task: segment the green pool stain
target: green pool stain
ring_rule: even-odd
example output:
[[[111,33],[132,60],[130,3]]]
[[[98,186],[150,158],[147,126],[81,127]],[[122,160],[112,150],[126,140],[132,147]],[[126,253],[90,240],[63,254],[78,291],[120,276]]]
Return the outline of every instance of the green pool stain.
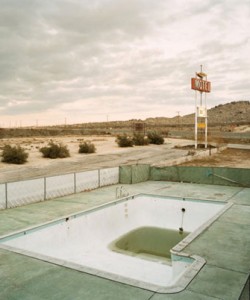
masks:
[[[122,236],[111,244],[110,247],[113,251],[120,252],[130,255],[137,255],[141,254],[146,255],[151,255],[165,258],[170,259],[171,257],[170,249],[171,249],[189,234],[189,232],[182,231],[176,230],[159,228],[155,227],[141,227],[129,232]]]

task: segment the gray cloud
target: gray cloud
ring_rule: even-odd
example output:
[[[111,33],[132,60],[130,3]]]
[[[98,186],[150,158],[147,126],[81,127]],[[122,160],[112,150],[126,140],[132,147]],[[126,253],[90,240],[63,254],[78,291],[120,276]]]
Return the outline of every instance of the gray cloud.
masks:
[[[76,115],[81,109],[93,117],[112,111],[120,117],[143,113],[152,113],[162,115],[165,109],[167,117],[176,110],[193,108],[193,93],[190,89],[190,79],[203,63],[215,91],[209,95],[211,105],[230,97],[248,98],[248,86],[240,81],[244,79],[249,82],[250,67],[246,59],[250,50],[248,29],[250,24],[249,18],[250,10],[248,0],[236,1],[217,1],[201,2],[197,0],[188,1],[180,0],[175,2],[144,0],[96,0],[92,1],[68,0],[41,1],[35,0],[2,0],[0,14],[0,114],[6,118],[36,114],[44,114],[53,116],[53,110],[62,115]]]

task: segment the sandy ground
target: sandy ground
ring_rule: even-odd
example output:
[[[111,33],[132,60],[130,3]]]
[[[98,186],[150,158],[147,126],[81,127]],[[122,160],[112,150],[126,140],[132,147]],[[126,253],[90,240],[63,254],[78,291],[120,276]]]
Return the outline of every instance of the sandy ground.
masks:
[[[170,159],[174,159],[183,156],[187,155],[188,150],[174,149],[176,145],[180,146],[189,144],[193,141],[170,139],[165,139],[164,145],[158,145],[140,146],[125,148],[120,148],[115,141],[116,137],[106,136],[93,136],[89,137],[69,136],[63,137],[54,137],[20,138],[4,139],[0,140],[0,148],[7,144],[14,145],[19,145],[26,150],[29,155],[27,163],[23,165],[16,165],[0,162],[0,182],[5,182],[22,180],[26,179],[70,173],[80,171],[117,166],[125,164],[130,164],[143,163],[152,164]],[[42,154],[38,149],[45,146],[52,140],[57,143],[61,143],[67,146],[70,152],[71,157],[62,159],[53,159],[43,158]],[[96,153],[92,154],[78,154],[79,144],[83,141],[90,141],[96,145]]]
[[[250,150],[234,149],[227,149],[223,151],[221,151],[221,152],[205,158],[199,159],[195,159],[191,161],[180,165],[185,166],[211,166],[229,167],[246,168],[250,168]]]
[[[120,148],[115,141],[115,137],[107,136],[93,136],[89,137],[69,136],[63,137],[47,137],[0,139],[0,150],[5,144],[19,145],[25,149],[29,155],[27,164],[21,165],[16,165],[0,162],[0,183],[7,182],[69,173],[101,168],[118,166],[128,164],[144,163],[158,165],[164,165],[164,162],[188,155],[188,149],[176,149],[175,146],[183,146],[193,144],[193,141],[177,139],[165,139],[164,145],[160,145],[138,146],[130,148]],[[221,166],[250,168],[250,150],[229,149],[223,152],[201,160],[195,160],[184,165],[202,165]],[[68,146],[71,157],[62,159],[53,159],[43,158],[38,149],[47,145],[51,140]],[[83,140],[90,141],[95,144],[97,151],[93,154],[78,154],[79,145]]]
[[[67,146],[70,152],[70,158],[63,159],[66,160],[64,161],[82,157],[83,155],[78,153],[79,145],[82,141],[90,141],[95,144],[97,150],[96,153],[99,154],[106,154],[112,152],[118,152],[123,150],[118,147],[115,142],[115,138],[111,137],[94,137],[82,138],[78,136],[67,136],[65,137],[48,137],[26,138],[22,138],[2,139],[0,142],[0,148],[7,144],[12,145],[19,145],[26,150],[29,155],[28,160],[25,166],[43,166],[51,164],[54,160],[43,158],[41,152],[39,152],[39,149],[47,145],[51,141],[62,144]],[[7,168],[11,166],[11,165],[0,162],[0,168]]]

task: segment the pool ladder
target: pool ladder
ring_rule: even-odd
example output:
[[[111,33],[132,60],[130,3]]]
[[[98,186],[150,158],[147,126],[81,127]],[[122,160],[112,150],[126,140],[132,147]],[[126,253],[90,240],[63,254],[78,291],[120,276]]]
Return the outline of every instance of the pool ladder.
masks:
[[[118,187],[116,187],[116,199],[117,199],[129,196],[129,192],[122,186]]]

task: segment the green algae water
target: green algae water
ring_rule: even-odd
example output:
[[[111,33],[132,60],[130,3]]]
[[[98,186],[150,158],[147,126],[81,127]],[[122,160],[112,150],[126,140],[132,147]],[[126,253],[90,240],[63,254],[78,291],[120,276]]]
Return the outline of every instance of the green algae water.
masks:
[[[110,245],[111,250],[122,253],[130,255],[141,255],[139,254],[161,257],[169,259],[171,258],[170,248],[171,249],[189,234],[189,232],[182,231],[176,230],[159,228],[155,227],[141,227],[129,232],[121,237]]]

